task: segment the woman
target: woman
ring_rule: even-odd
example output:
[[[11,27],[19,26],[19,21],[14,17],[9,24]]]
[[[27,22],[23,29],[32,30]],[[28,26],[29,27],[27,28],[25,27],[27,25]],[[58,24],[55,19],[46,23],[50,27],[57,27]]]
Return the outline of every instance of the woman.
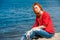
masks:
[[[37,3],[34,3],[33,8],[34,11],[36,15],[36,21],[32,28],[32,29],[25,33],[21,39],[22,40],[28,39],[26,40],[31,39],[36,35],[40,35],[41,37],[50,38],[54,35],[55,32],[54,27],[52,23],[51,17],[50,17],[49,13],[43,10],[41,5]]]

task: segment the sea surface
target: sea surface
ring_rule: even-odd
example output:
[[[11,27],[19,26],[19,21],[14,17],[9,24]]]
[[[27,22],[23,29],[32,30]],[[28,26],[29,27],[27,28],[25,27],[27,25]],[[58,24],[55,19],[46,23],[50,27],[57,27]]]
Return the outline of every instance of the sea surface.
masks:
[[[60,0],[0,0],[0,40],[20,40],[21,36],[27,31],[30,30],[35,22],[35,15],[33,11],[33,7],[32,9],[34,2],[37,2],[42,5],[43,9],[48,12],[49,12],[53,22],[56,32],[57,33],[59,33],[60,31]]]

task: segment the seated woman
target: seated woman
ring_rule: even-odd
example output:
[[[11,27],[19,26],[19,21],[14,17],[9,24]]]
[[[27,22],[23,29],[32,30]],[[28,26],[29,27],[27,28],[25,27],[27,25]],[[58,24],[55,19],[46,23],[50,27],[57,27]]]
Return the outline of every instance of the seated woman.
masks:
[[[40,35],[41,37],[50,38],[54,35],[55,32],[53,24],[49,13],[43,10],[41,5],[37,3],[34,3],[33,8],[34,11],[36,15],[36,21],[32,28],[32,29],[27,32],[22,36],[21,40],[29,40],[30,38],[30,40],[36,35]]]

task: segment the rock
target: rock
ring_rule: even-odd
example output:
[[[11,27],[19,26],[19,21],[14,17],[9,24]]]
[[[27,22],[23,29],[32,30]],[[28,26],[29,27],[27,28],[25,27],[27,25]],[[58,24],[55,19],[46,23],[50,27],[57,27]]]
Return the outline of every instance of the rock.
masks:
[[[55,33],[55,35],[51,38],[47,38],[49,39],[46,38],[42,38],[34,39],[32,40],[60,40],[60,33]]]

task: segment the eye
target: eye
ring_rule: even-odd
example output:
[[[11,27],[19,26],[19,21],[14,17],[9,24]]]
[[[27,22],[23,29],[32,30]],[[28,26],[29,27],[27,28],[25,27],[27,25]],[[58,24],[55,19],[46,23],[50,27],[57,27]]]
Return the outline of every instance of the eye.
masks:
[[[35,7],[36,9],[38,8],[36,7]]]

